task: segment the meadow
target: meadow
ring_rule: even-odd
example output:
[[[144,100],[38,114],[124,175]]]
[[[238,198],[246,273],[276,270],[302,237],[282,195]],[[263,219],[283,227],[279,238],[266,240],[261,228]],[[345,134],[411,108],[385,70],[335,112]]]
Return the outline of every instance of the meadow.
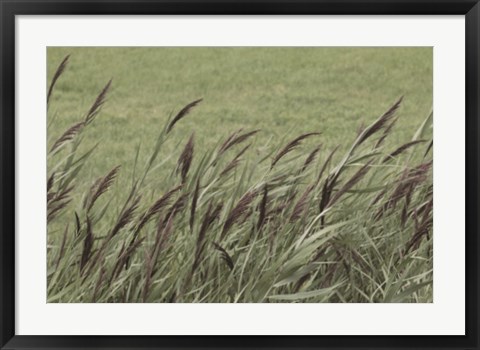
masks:
[[[432,199],[432,48],[49,48],[47,70],[48,94],[48,302],[432,302]]]

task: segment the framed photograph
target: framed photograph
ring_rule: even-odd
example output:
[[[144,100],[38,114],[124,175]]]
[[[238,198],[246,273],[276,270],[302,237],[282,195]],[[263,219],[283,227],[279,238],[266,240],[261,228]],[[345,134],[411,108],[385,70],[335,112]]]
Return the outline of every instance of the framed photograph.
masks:
[[[1,266],[0,349],[81,348],[211,348],[230,349],[289,348],[417,348],[479,349],[478,314],[478,276],[479,24],[479,1],[253,1],[39,1],[1,1]]]

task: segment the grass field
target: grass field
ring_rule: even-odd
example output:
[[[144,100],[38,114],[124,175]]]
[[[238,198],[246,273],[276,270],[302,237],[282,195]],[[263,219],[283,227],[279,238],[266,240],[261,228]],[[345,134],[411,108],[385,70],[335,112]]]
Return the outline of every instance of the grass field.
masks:
[[[50,85],[61,59],[70,54],[67,69],[59,76],[48,104],[48,302],[432,302],[432,215],[433,195],[431,168],[432,48],[48,48],[47,80]],[[112,85],[100,93],[112,77]]]
[[[144,160],[168,116],[177,112],[187,103],[200,98],[204,99],[192,115],[177,127],[167,149],[172,150],[184,143],[194,129],[198,148],[211,147],[223,136],[239,128],[261,129],[258,144],[266,143],[281,144],[286,138],[306,132],[317,131],[323,133],[320,142],[326,145],[341,147],[354,138],[358,128],[373,121],[402,95],[404,100],[395,132],[388,141],[394,145],[408,141],[412,135],[412,130],[419,126],[432,108],[432,48],[162,48],[48,48],[48,82],[63,56],[71,54],[70,66],[60,81],[52,98],[50,115],[58,114],[48,138],[54,139],[85,114],[99,92],[109,79],[113,78],[112,89],[105,107],[93,130],[86,135],[85,147],[101,140],[101,146],[93,156],[86,177],[91,178],[104,173],[117,164],[127,165],[133,163],[136,145],[141,143],[140,160]]]

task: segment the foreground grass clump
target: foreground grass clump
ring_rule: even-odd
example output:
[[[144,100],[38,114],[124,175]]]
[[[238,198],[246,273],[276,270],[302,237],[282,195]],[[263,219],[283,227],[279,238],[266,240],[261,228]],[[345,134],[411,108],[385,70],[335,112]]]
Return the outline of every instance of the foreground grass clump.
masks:
[[[361,128],[345,154],[337,154],[335,145],[322,145],[321,131],[313,131],[293,137],[283,145],[256,145],[255,137],[260,130],[237,130],[219,140],[212,150],[196,150],[194,132],[178,152],[176,166],[169,171],[159,170],[168,154],[162,154],[162,146],[171,141],[171,132],[202,100],[193,101],[171,117],[160,132],[146,164],[135,164],[131,170],[118,166],[96,179],[84,179],[81,175],[97,145],[83,153],[78,151],[84,135],[90,129],[105,102],[110,86],[110,81],[100,93],[84,117],[60,135],[51,136],[48,158],[47,207],[48,211],[48,302],[432,302],[432,213],[433,201],[431,139],[424,139],[431,116],[416,131],[411,141],[394,149],[385,149],[384,142],[393,129],[401,99],[368,126]],[[114,192],[115,181],[120,175],[131,179],[129,188]],[[49,101],[56,82],[66,67],[68,58],[62,62],[53,78],[47,99]],[[86,193],[78,193],[75,186],[86,182],[90,184]],[[162,185],[161,193],[150,185],[154,180]],[[304,148],[306,141],[315,146]]]

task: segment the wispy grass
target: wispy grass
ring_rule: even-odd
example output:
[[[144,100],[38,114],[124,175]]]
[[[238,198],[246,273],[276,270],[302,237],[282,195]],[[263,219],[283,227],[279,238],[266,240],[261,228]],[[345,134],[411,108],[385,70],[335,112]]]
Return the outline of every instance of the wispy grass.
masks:
[[[165,126],[152,125],[159,134],[144,166],[134,170],[116,165],[95,180],[79,175],[82,168],[88,165],[95,146],[82,153],[80,146],[86,133],[92,132],[110,93],[110,80],[101,91],[84,117],[58,135],[49,135],[48,184],[48,302],[432,302],[432,224],[433,206],[431,142],[425,129],[431,119],[412,132],[412,141],[393,148],[383,141],[395,132],[394,124],[402,102],[398,101],[358,132],[357,137],[339,147],[322,140],[323,130],[314,130],[291,137],[278,144],[258,144],[257,136],[262,130],[239,130],[218,136],[214,147],[199,147],[195,143],[192,129],[189,141],[176,140],[174,130],[205,104],[198,96],[166,121]],[[60,79],[68,64],[68,58],[59,65],[52,87]],[[178,160],[170,171],[160,168],[170,156]],[[116,181],[128,175],[130,186],[119,188]],[[163,184],[160,195],[151,182]],[[314,145],[301,143],[307,138],[316,140]],[[174,143],[176,151],[165,147]]]

